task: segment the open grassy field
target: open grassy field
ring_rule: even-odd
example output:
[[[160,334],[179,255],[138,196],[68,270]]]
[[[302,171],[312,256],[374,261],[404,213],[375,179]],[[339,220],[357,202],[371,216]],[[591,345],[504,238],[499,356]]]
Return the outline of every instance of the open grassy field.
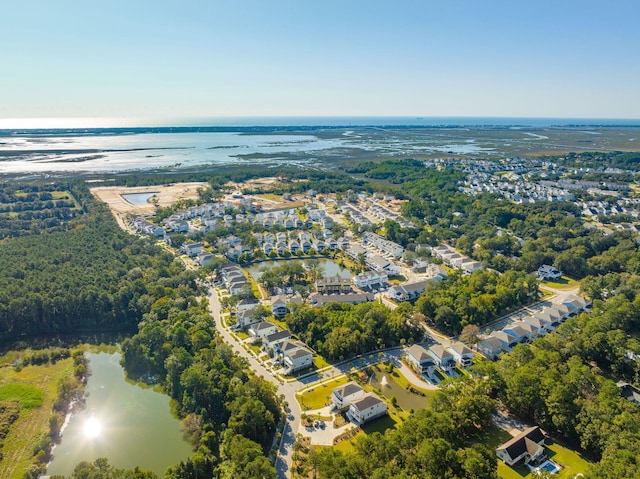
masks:
[[[565,291],[566,290],[572,290],[580,286],[579,282],[567,276],[563,275],[559,280],[553,281],[543,281],[542,285],[559,290]]]
[[[48,434],[49,428],[49,418],[57,393],[57,386],[60,379],[73,376],[73,360],[70,358],[59,361],[55,364],[48,364],[37,366],[26,366],[20,372],[9,366],[0,367],[0,396],[4,399],[17,399],[22,405],[20,416],[10,429],[3,446],[3,458],[0,462],[0,477],[4,479],[22,479],[24,472],[31,463],[34,446],[42,438]]]
[[[317,386],[311,390],[295,396],[303,410],[313,410],[323,408],[330,400],[330,395],[335,388],[347,383],[349,379],[345,376],[340,376],[333,380]]]

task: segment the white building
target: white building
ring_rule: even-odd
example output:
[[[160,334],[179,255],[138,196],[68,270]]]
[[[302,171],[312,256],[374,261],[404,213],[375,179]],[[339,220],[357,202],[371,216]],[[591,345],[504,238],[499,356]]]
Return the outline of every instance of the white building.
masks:
[[[284,352],[283,365],[284,363],[284,374],[291,374],[297,371],[310,367],[313,363],[313,355],[311,351],[304,347],[298,347],[298,348],[290,350]]]
[[[385,293],[386,296],[395,301],[402,302],[407,301],[411,301],[418,298],[425,290],[427,284],[426,280],[411,283],[407,283],[403,285],[396,285],[388,289]]]
[[[386,403],[373,393],[369,393],[361,398],[356,400],[350,404],[347,416],[352,422],[359,426],[384,415],[387,413],[387,407]]]
[[[276,333],[278,329],[275,325],[271,323],[266,321],[262,321],[262,322],[252,325],[249,331],[250,337],[251,335],[253,342],[263,338],[268,335]]]
[[[435,370],[435,361],[428,353],[426,349],[423,346],[415,344],[407,349],[407,361],[417,373],[432,376]]]
[[[363,388],[354,382],[350,382],[342,386],[335,388],[332,393],[331,398],[332,406],[337,409],[342,409],[347,407],[355,400],[362,397],[365,393]]]
[[[354,285],[361,289],[374,288],[380,288],[388,283],[388,275],[386,272],[370,271],[366,271],[355,276],[352,280]]]
[[[461,342],[458,341],[454,343],[448,348],[454,359],[456,363],[462,367],[466,367],[472,365],[474,355],[473,351]]]

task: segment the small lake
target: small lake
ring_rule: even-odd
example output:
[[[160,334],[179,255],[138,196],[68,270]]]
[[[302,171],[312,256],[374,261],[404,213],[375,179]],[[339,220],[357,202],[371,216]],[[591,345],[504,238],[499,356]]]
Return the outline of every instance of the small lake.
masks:
[[[340,266],[331,260],[324,258],[320,258],[319,261],[322,268],[324,277],[328,277],[339,276],[345,278],[351,278],[352,276],[351,272],[347,269]],[[277,266],[281,266],[285,262],[293,261],[301,263],[304,263],[304,260],[297,260],[282,260],[266,261],[252,264],[250,267],[246,268],[255,280],[259,280],[261,273],[260,269],[264,268],[271,269]]]
[[[187,458],[192,453],[190,445],[183,437],[180,430],[180,421],[171,415],[169,396],[125,381],[125,372],[120,365],[121,354],[87,353],[91,371],[86,389],[86,408],[73,415],[63,433],[61,443],[54,448],[54,457],[47,470],[47,474],[71,475],[75,466],[82,461],[93,461],[97,458],[106,457],[111,465],[121,468],[132,468],[136,466],[151,470],[162,478],[167,467]]]
[[[398,406],[404,410],[427,408],[427,398],[418,394],[409,391],[400,386],[395,380],[392,374],[377,370],[370,378],[369,383],[372,387],[379,391],[388,399],[390,399],[395,396]],[[397,374],[402,374],[400,373],[396,371]]]
[[[157,194],[157,192],[148,192],[146,193],[135,193],[125,194],[121,195],[124,200],[131,204],[136,205],[146,205],[151,197]]]

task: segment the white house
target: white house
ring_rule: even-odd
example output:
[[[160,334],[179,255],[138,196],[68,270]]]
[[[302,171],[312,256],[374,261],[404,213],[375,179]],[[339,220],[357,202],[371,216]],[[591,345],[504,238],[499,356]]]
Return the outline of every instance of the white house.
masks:
[[[350,404],[347,416],[352,422],[359,426],[384,415],[387,413],[387,407],[386,403],[373,393],[369,393],[361,398],[357,399]]]
[[[290,332],[287,330],[283,330],[264,336],[263,340],[263,345],[264,349],[274,355],[280,353],[280,347],[285,341],[289,341],[291,338]]]
[[[365,392],[363,388],[354,382],[350,382],[334,389],[331,396],[331,400],[333,408],[342,409],[347,407],[355,400],[364,396]]]
[[[271,307],[272,313],[275,318],[283,318],[288,312],[286,299],[283,295],[278,295],[271,298]]]
[[[248,310],[244,310],[236,314],[236,321],[232,328],[237,329],[243,329],[251,325],[259,322],[253,315],[253,309]]]
[[[201,243],[187,243],[182,245],[181,250],[186,254],[191,257],[193,257],[199,254],[203,251],[204,245]]]
[[[362,289],[370,288],[374,287],[379,288],[384,286],[388,281],[388,274],[382,270],[382,272],[376,271],[366,271],[355,276],[352,280],[353,284],[359,288]]]
[[[529,333],[521,326],[513,324],[504,327],[502,331],[511,336],[519,343],[529,342],[531,338]]]
[[[558,269],[550,265],[543,265],[538,268],[537,272],[538,276],[542,280],[556,280],[561,278],[562,274]]]
[[[251,310],[255,308],[259,305],[259,301],[255,298],[251,297],[253,298],[246,298],[237,303],[236,308],[236,313],[244,311]]]
[[[435,362],[424,347],[418,344],[414,344],[408,348],[406,359],[413,369],[420,374],[424,374],[428,376],[432,376],[435,370]]]
[[[545,437],[543,432],[538,426],[534,426],[525,430],[520,434],[514,437],[510,440],[504,443],[496,449],[496,454],[507,465],[512,466],[522,460],[527,464],[530,462],[540,458],[544,455],[544,445]]]
[[[505,344],[497,338],[492,336],[489,336],[477,344],[477,349],[486,356],[490,359],[495,359],[504,351],[509,351],[508,345]]]
[[[473,351],[460,341],[454,343],[448,348],[454,359],[456,363],[462,367],[466,367],[472,364],[474,355]]]
[[[455,361],[451,352],[447,350],[444,346],[439,344],[429,347],[428,353],[434,360],[436,364],[439,368],[445,372],[451,372],[455,367]]]
[[[262,322],[252,325],[249,331],[250,336],[251,336],[253,341],[256,341],[265,337],[278,331],[278,329],[275,325],[271,323],[266,321],[262,321]]]
[[[426,280],[411,283],[407,283],[403,285],[397,285],[393,286],[386,291],[385,295],[391,299],[398,302],[411,301],[418,298],[425,290],[427,284]]]
[[[284,365],[284,374],[291,374],[297,371],[310,367],[313,363],[313,353],[304,347],[299,347],[285,352],[284,353],[283,363]]]

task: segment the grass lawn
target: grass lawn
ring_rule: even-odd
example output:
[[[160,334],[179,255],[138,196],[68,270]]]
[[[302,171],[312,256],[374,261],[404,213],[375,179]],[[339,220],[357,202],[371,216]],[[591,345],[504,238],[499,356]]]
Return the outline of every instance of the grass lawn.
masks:
[[[3,458],[0,462],[0,477],[4,479],[22,479],[24,472],[31,463],[34,445],[49,432],[49,418],[57,392],[58,381],[65,377],[73,377],[73,360],[69,358],[50,364],[35,366],[26,366],[19,373],[12,367],[0,367],[0,388],[4,394],[17,394],[26,400],[33,399],[38,396],[35,391],[41,392],[41,406],[22,410],[19,417],[11,428],[4,442],[3,449]],[[19,387],[7,389],[8,385]]]
[[[15,384],[5,384],[0,387],[0,401],[7,400],[17,400],[20,404],[21,408],[28,409],[41,406],[43,402],[44,391],[37,387],[26,384],[13,383]]]
[[[334,388],[347,383],[349,379],[345,376],[340,376],[340,377],[313,388],[314,389],[301,394],[297,394],[296,398],[303,410],[312,410],[319,409],[325,406],[326,403],[330,402],[330,396]]]
[[[315,355],[313,359],[314,359],[315,368],[320,369],[330,366],[330,365],[323,357],[319,355]]]
[[[559,280],[553,281],[543,281],[542,284],[551,288],[562,290],[571,290],[579,286],[581,283],[567,276],[563,275]]]
[[[589,466],[590,462],[579,453],[571,449],[549,439],[546,439],[546,452],[548,457],[561,466],[561,470],[552,477],[559,479],[572,479],[579,473],[584,473]],[[535,479],[536,477],[527,467],[522,465],[513,469],[498,459],[498,477],[502,479]],[[506,432],[493,426],[480,441],[484,444],[492,449],[509,440],[512,436]]]

